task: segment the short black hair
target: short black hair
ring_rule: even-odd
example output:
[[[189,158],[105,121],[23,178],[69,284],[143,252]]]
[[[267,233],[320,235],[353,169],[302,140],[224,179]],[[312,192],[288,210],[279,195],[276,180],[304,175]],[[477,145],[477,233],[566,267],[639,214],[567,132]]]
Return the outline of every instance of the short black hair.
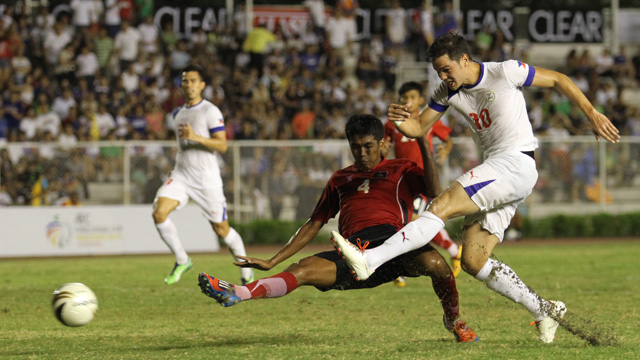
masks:
[[[422,97],[423,93],[423,87],[418,82],[412,81],[407,82],[403,83],[398,91],[399,95],[401,96],[412,90],[416,90]]]
[[[472,59],[469,45],[462,35],[455,33],[448,33],[437,37],[427,51],[426,60],[432,62],[444,55],[448,55],[451,60],[458,62],[465,53]]]
[[[204,70],[201,66],[192,64],[191,65],[187,65],[182,71],[181,74],[188,72],[197,72],[199,75],[201,80],[204,81],[205,81],[205,77]]]
[[[345,127],[345,133],[349,142],[355,136],[363,136],[372,135],[376,141],[382,140],[384,136],[384,127],[380,119],[373,115],[367,114],[357,114],[350,117]]]

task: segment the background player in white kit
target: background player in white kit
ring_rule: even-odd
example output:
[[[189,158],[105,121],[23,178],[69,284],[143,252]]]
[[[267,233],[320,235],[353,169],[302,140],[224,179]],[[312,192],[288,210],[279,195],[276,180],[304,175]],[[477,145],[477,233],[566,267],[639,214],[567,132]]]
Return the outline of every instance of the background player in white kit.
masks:
[[[173,284],[179,281],[183,273],[194,265],[181,244],[175,224],[167,217],[173,210],[182,208],[191,199],[203,209],[216,234],[223,239],[234,257],[238,255],[246,256],[243,240],[236,230],[229,226],[226,209],[226,199],[223,192],[223,186],[216,152],[223,153],[228,149],[223,117],[217,106],[202,98],[202,92],[205,86],[203,69],[199,66],[191,65],[183,69],[181,87],[187,103],[174,111],[174,118],[178,131],[178,150],[175,167],[171,173],[170,178],[158,189],[154,203],[153,218],[157,229],[162,239],[176,256],[176,262],[172,271],[164,281],[168,284]],[[251,269],[241,268],[242,284],[253,281],[253,273]]]
[[[532,151],[538,147],[528,117],[524,98],[521,86],[553,87],[566,96],[582,110],[589,120],[596,139],[602,137],[611,142],[619,142],[618,131],[606,117],[597,111],[572,81],[561,73],[536,67],[514,60],[496,63],[479,63],[472,60],[468,44],[461,35],[450,33],[438,37],[426,54],[443,82],[436,89],[426,109],[412,119],[407,106],[391,104],[388,111],[389,118],[405,136],[415,138],[423,136],[451,105],[464,116],[474,134],[474,139],[484,154],[484,162],[466,173],[434,200],[420,218],[410,223],[377,248],[364,251],[343,240],[335,231],[333,237],[357,277],[361,280],[368,278],[380,265],[402,254],[422,246],[444,227],[445,220],[465,215],[462,260],[462,269],[484,283],[491,289],[525,307],[535,319],[541,341],[549,343],[553,341],[558,325],[557,319],[564,315],[566,308],[562,302],[550,302],[541,298],[521,281],[509,266],[489,257],[493,249],[502,239],[516,208],[531,192],[538,176]]]

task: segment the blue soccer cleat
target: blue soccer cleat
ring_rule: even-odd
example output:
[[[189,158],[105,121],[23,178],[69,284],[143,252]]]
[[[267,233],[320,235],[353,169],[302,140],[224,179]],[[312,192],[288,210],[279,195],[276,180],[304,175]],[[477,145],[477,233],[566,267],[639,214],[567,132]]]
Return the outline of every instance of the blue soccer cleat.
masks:
[[[212,277],[205,273],[200,273],[198,277],[199,286],[204,294],[214,299],[224,307],[232,306],[240,302],[241,298],[234,292],[234,285],[228,283],[222,280]]]

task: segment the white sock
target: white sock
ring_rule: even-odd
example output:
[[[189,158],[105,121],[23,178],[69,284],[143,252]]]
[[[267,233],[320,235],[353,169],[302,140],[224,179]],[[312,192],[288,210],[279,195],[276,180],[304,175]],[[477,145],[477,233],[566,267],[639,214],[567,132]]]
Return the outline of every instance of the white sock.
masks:
[[[544,316],[543,311],[548,305],[547,301],[538,296],[535,292],[522,282],[513,270],[505,264],[493,259],[489,259],[475,277],[484,283],[487,287],[519,304],[523,305],[533,316],[536,321],[541,320]]]
[[[188,256],[182,245],[178,235],[177,229],[174,223],[168,218],[164,222],[159,224],[155,224],[156,227],[159,234],[162,239],[167,245],[176,257],[176,262],[179,264],[185,264],[188,260]]]
[[[440,218],[428,211],[424,211],[419,218],[413,221],[408,224],[378,247],[365,251],[367,264],[370,270],[374,270],[386,262],[398,256],[413,250],[420,248],[430,242],[439,231],[444,228],[444,223]]]
[[[227,236],[223,239],[225,243],[236,260],[241,260],[236,257],[236,255],[246,256],[246,252],[242,238],[239,234],[235,229],[231,227],[229,232]],[[252,274],[252,269],[248,268],[241,268],[241,275],[243,279],[247,279],[251,278]]]

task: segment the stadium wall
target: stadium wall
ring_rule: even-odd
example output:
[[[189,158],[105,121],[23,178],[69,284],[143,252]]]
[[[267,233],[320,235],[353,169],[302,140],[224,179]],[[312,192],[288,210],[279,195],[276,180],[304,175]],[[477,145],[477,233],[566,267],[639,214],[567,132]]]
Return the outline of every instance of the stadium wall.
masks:
[[[0,208],[0,215],[2,231],[0,246],[0,257],[27,257],[93,255],[154,254],[168,253],[167,247],[158,236],[151,217],[151,204],[145,205],[129,205],[66,207],[22,207]],[[198,206],[189,203],[183,210],[172,213],[171,218],[182,231],[181,235],[185,249],[189,252],[214,252],[219,250],[219,243],[215,234],[203,217]]]

